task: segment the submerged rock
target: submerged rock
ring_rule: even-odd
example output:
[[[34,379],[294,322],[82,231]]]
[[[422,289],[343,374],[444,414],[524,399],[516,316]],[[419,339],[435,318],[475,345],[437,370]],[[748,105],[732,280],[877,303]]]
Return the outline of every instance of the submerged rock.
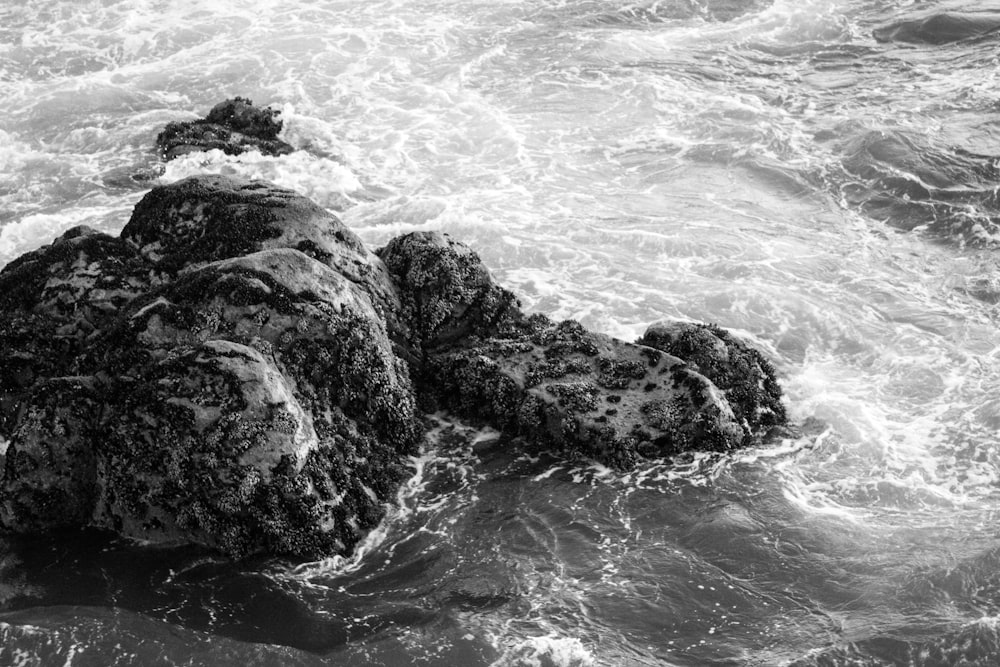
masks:
[[[268,108],[255,107],[249,99],[238,97],[221,102],[213,107],[206,118],[194,121],[169,123],[157,137],[156,143],[162,157],[167,161],[186,153],[218,149],[228,154],[235,155],[251,150],[257,150],[265,155],[276,156],[293,152],[294,148],[277,137],[283,127],[278,112]]]
[[[196,542],[238,558],[259,552],[311,558],[349,553],[395,498],[424,427],[420,411],[449,410],[480,419],[524,441],[587,456],[624,470],[643,457],[663,457],[693,448],[723,451],[748,444],[785,419],[772,369],[764,358],[718,328],[652,328],[638,345],[587,331],[579,323],[523,314],[514,295],[496,284],[474,251],[440,233],[417,233],[398,237],[374,255],[334,216],[293,192],[265,183],[205,175],[154,189],[137,206],[119,238],[80,227],[0,270],[0,368],[0,437],[1,451],[0,525],[26,533],[67,526],[95,526],[141,540]]]

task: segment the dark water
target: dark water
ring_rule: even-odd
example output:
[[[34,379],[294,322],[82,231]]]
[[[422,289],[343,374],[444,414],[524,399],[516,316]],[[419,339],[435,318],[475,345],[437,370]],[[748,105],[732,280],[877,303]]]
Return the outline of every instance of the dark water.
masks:
[[[117,232],[149,186],[209,170],[273,180],[330,207],[374,246],[406,230],[441,229],[470,244],[530,309],[630,339],[661,317],[718,322],[758,345],[776,364],[801,436],[729,457],[692,456],[623,474],[536,451],[440,417],[390,518],[351,561],[227,563],[206,552],[128,544],[97,534],[0,539],[0,665],[604,665],[983,666],[1000,664],[1000,538],[997,533],[1000,435],[1000,235],[1000,2],[881,0],[560,0],[124,1],[0,3],[0,265],[79,223]],[[285,139],[303,150],[286,157],[192,155],[173,162],[159,176],[152,141],[165,122],[199,116],[223,97],[240,94],[283,109]]]

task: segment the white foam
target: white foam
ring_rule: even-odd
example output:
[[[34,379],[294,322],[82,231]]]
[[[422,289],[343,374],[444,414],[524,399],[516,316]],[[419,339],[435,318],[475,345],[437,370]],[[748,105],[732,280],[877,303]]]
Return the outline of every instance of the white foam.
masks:
[[[217,148],[206,152],[190,153],[169,161],[160,182],[171,183],[189,176],[208,173],[234,175],[250,179],[265,180],[296,191],[325,207],[342,211],[353,203],[352,195],[361,190],[362,186],[355,174],[347,167],[331,159],[311,155],[301,151],[282,156],[266,156],[256,150],[238,155],[228,155]]]
[[[73,227],[86,224],[98,228],[107,227],[110,221],[121,220],[123,225],[128,216],[128,209],[108,206],[95,206],[87,208],[69,208],[58,213],[38,213],[25,216],[0,228],[0,267],[4,266],[12,260],[24,253],[38,248],[52,242],[54,238]]]
[[[596,664],[595,657],[579,638],[560,636],[554,633],[533,637],[518,641],[504,651],[503,655],[491,664],[491,667],[588,667]]]

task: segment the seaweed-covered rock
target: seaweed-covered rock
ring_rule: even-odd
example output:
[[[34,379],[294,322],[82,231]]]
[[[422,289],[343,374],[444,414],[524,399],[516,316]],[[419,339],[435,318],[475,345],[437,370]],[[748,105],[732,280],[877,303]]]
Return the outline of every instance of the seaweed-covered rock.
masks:
[[[266,183],[203,175],[156,188],[140,201],[119,239],[81,227],[0,270],[0,526],[27,532],[66,526],[97,526],[148,541],[195,541],[239,558],[259,552],[309,558],[349,553],[393,501],[424,427],[417,410],[454,410],[542,446],[553,446],[626,469],[642,457],[661,457],[692,449],[723,451],[745,445],[785,419],[772,369],[763,357],[718,328],[683,325],[653,327],[638,345],[587,331],[579,323],[523,314],[514,295],[496,284],[474,251],[440,233],[400,236],[374,255],[336,217],[294,193]],[[240,127],[251,122],[238,107],[218,112]]]
[[[587,331],[576,322],[554,323],[541,316],[525,317],[512,294],[495,283],[473,250],[438,233],[414,233],[393,240],[379,252],[397,282],[414,344],[422,353],[414,374],[424,409],[448,409],[469,415],[534,442],[584,454],[620,468],[632,467],[638,458],[667,456],[689,449],[722,451],[748,444],[753,432],[735,415],[723,392],[704,376],[675,356]]]
[[[257,150],[265,155],[277,156],[293,152],[294,148],[277,137],[283,127],[278,112],[268,108],[255,107],[250,99],[237,97],[222,102],[213,107],[206,118],[194,121],[169,123],[157,137],[156,143],[163,158],[169,160],[187,153],[217,149],[229,154],[235,155],[251,150]]]
[[[11,430],[20,402],[35,385],[47,378],[81,374],[80,360],[93,339],[116,315],[121,308],[149,288],[149,266],[128,243],[86,227],[77,227],[68,231],[49,245],[24,255],[8,264],[0,274],[0,423],[0,434]]]
[[[344,551],[355,543],[354,531],[334,514],[341,502],[329,469],[312,476],[305,466],[320,446],[311,419],[297,400],[291,383],[259,351],[227,340],[209,340],[195,347],[185,348],[143,368],[142,378],[117,387],[119,415],[105,429],[97,446],[101,469],[101,494],[94,508],[94,525],[110,528],[122,534],[152,540],[185,538],[219,548],[235,558],[262,551],[315,557]]]
[[[385,266],[336,216],[295,192],[261,181],[251,181],[220,175],[201,175],[187,178],[165,187],[155,188],[137,204],[130,220],[121,233],[123,239],[138,249],[139,253],[167,278],[193,265],[240,256],[271,248],[293,248],[326,265],[362,288],[372,300],[380,317],[387,318],[397,327],[396,314],[399,310],[399,299]]]
[[[258,550],[314,556],[348,551],[380,519],[404,476],[403,456],[414,451],[419,430],[406,366],[394,355],[385,327],[365,293],[347,278],[294,249],[275,249],[211,263],[184,273],[163,290],[137,301],[119,330],[111,332],[100,365],[118,378],[142,378],[142,382],[118,382],[125,421],[113,423],[108,448],[118,443],[125,453],[152,430],[155,450],[130,458],[142,466],[157,458],[156,451],[170,451],[168,462],[160,456],[154,471],[116,464],[116,476],[106,475],[106,488],[114,490],[143,478],[150,483],[126,494],[138,500],[105,510],[106,524],[125,534],[145,534],[162,525],[205,536],[203,541],[238,556]],[[166,483],[155,471],[183,467],[189,484]]]
[[[787,418],[774,367],[761,353],[718,326],[677,321],[658,323],[650,326],[638,342],[684,359],[692,368],[705,376],[723,391],[737,419],[749,433],[761,434],[773,427],[785,425]]]
[[[418,353],[472,336],[490,335],[506,319],[519,313],[517,301],[513,294],[495,284],[489,272],[472,249],[439,232],[415,232],[394,239],[378,252],[399,288],[402,318],[410,327],[409,342]]]
[[[74,524],[104,527],[143,540],[199,542],[238,558],[259,552],[311,557],[349,553],[357,541],[380,520],[406,474],[405,458],[414,452],[421,430],[406,364],[397,355],[387,327],[399,303],[384,266],[340,222],[305,199],[273,186],[208,176],[154,189],[138,206],[120,239],[80,229],[0,271],[5,344],[0,350],[0,368],[20,368],[0,389],[4,418],[0,431],[6,452],[0,490],[0,524],[24,532]]]
[[[90,520],[99,490],[97,459],[94,448],[101,403],[96,379],[92,377],[61,377],[42,381],[24,398],[0,476],[3,482],[0,492],[0,525],[23,532],[32,532],[65,526],[86,525]]]
[[[439,404],[467,415],[483,418],[502,429],[536,443],[592,457],[614,467],[628,469],[640,458],[669,456],[690,449],[724,451],[743,445],[748,434],[736,420],[723,394],[703,376],[686,366],[682,360],[649,348],[587,331],[573,320],[555,324],[538,315],[530,320],[530,333],[512,338],[492,338],[472,347],[454,347],[431,354],[421,390],[432,393]]]

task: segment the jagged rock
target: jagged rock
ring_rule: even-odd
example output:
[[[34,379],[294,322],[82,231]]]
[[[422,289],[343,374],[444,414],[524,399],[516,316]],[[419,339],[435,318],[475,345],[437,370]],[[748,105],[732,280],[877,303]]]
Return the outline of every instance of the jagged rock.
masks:
[[[261,181],[251,181],[220,175],[203,175],[181,180],[168,187],[155,188],[137,204],[130,220],[121,233],[122,238],[137,248],[142,256],[167,278],[192,265],[245,255],[270,248],[293,248],[324,264],[361,287],[371,299],[380,316],[389,320],[394,333],[401,327],[395,314],[401,310],[396,290],[384,266],[336,216],[295,192]]]
[[[237,97],[217,104],[204,119],[187,122],[170,122],[157,137],[156,143],[163,158],[167,161],[186,153],[219,149],[228,154],[236,155],[251,150],[257,150],[265,155],[277,156],[293,152],[295,148],[277,138],[283,126],[278,112],[268,108],[255,107],[249,99]]]
[[[764,358],[716,327],[653,327],[643,341],[671,353],[587,331],[579,323],[524,315],[514,295],[496,284],[473,250],[439,233],[400,236],[374,255],[334,216],[294,193],[269,184],[204,175],[157,188],[142,198],[119,239],[81,227],[0,270],[0,460],[0,525],[28,532],[64,526],[96,526],[144,540],[197,542],[239,558],[259,552],[308,558],[349,553],[394,499],[423,428],[417,408],[455,410],[541,446],[553,446],[626,469],[642,457],[661,457],[689,449],[727,450],[753,442],[767,426],[785,420],[772,370]]]
[[[379,252],[399,286],[414,345],[422,347],[422,361],[414,372],[424,409],[447,409],[478,418],[536,443],[578,452],[623,469],[634,465],[638,458],[666,456],[688,449],[726,450],[748,444],[755,434],[736,417],[723,393],[709,380],[675,356],[587,331],[573,320],[556,324],[541,316],[525,317],[512,294],[495,284],[472,249],[436,233],[414,233],[395,239]]]
[[[2,358],[0,377],[0,434],[12,430],[18,403],[35,384],[47,378],[81,374],[80,360],[93,339],[114,317],[120,308],[149,287],[149,267],[127,242],[82,226],[69,230],[51,244],[14,260],[0,272],[0,347]]]
[[[718,326],[683,322],[663,322],[651,325],[637,342],[682,358],[695,370],[704,375],[723,391],[737,419],[747,432],[754,434],[766,433],[770,428],[784,425],[787,421],[786,410],[781,401],[781,392],[773,366],[761,353]]]
[[[278,187],[211,176],[192,179],[154,190],[139,204],[120,240],[92,233],[74,233],[0,271],[0,285],[11,283],[4,314],[42,313],[16,331],[36,325],[38,340],[63,341],[69,351],[54,361],[35,359],[56,345],[10,336],[0,354],[0,366],[22,358],[33,372],[2,392],[5,419],[0,438],[9,439],[0,496],[0,521],[8,528],[30,531],[65,525],[105,526],[128,536],[154,541],[183,539],[216,547],[236,558],[263,551],[311,558],[346,552],[379,521],[405,475],[404,457],[414,452],[420,431],[407,366],[395,353],[382,312],[396,297],[384,266],[345,227],[310,202]],[[64,294],[80,299],[75,310]]]
[[[496,285],[477,254],[470,248],[439,232],[415,232],[394,239],[378,252],[398,287],[401,301],[401,319],[409,324],[409,343],[417,353],[472,336],[488,335],[506,318],[517,314],[519,304],[512,293]]]

